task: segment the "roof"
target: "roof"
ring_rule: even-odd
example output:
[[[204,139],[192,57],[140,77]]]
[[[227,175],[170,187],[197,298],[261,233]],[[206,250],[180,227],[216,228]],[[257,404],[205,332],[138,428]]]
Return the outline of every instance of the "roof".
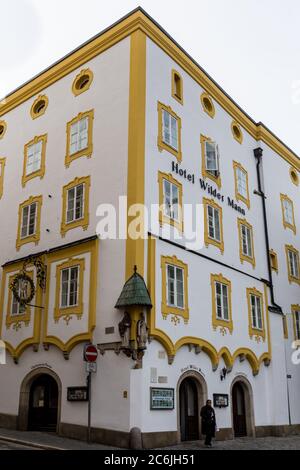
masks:
[[[115,306],[115,308],[119,309],[131,306],[135,306],[152,307],[150,296],[144,280],[142,276],[135,271],[133,275],[125,284],[123,288],[119,298]]]
[[[153,18],[140,7],[138,7],[115,23],[92,38],[12,92],[0,102],[0,117],[7,113],[22,103],[39,93],[46,88],[114,45],[138,30],[142,31],[189,74],[214,99],[253,137],[265,143],[300,172],[300,158],[261,122],[256,123],[211,77]]]

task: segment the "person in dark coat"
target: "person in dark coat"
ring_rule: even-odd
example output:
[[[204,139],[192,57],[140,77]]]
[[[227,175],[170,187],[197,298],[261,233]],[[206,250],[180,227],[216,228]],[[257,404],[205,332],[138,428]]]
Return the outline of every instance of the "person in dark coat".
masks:
[[[212,438],[215,437],[216,425],[216,421],[215,412],[212,406],[212,404],[211,400],[207,400],[206,405],[202,407],[201,411],[202,425],[202,434],[206,436],[205,441],[205,445],[211,447],[212,445]]]

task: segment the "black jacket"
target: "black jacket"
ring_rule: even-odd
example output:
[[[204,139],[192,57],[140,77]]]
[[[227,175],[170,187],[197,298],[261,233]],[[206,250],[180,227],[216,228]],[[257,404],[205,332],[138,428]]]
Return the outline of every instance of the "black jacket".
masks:
[[[206,405],[202,407],[200,415],[201,415],[202,421],[202,434],[205,435],[209,434],[213,436],[214,437],[215,436],[216,424],[215,412],[213,408]]]

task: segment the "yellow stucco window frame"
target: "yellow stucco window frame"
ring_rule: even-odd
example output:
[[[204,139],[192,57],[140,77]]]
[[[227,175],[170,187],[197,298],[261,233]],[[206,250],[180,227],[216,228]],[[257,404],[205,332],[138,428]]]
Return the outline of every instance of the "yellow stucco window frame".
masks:
[[[288,331],[288,327],[287,316],[285,315],[282,316],[283,328],[283,335],[284,339],[288,339],[289,337]]]
[[[297,337],[296,319],[296,312],[300,312],[300,306],[299,304],[295,304],[291,306],[291,309],[293,321],[293,327],[294,337],[295,341],[299,340],[300,338]]]
[[[67,123],[66,131],[67,137],[65,165],[68,168],[73,161],[79,158],[84,156],[88,158],[91,158],[93,151],[93,130],[94,110],[90,110],[83,113],[79,113],[76,117]],[[70,153],[71,151],[70,141],[71,137],[71,129],[72,125],[85,118],[88,118],[88,140],[87,147],[73,154]]]
[[[215,176],[208,171],[207,172],[206,165],[206,154],[205,143],[208,142],[214,143],[213,139],[207,136],[205,136],[201,134],[200,136],[201,152],[201,158],[202,162],[201,169],[203,178],[207,178],[213,181],[218,187],[220,189],[222,184],[221,181],[220,165],[220,161],[218,161],[219,169],[218,176]]]
[[[60,264],[56,266],[56,289],[55,296],[54,319],[57,324],[61,318],[63,318],[68,321],[71,317],[75,315],[78,319],[82,319],[84,305],[83,304],[84,279],[85,263],[85,258],[74,258]],[[77,266],[79,267],[78,297],[78,302],[76,306],[66,307],[61,307],[60,303],[61,295],[61,275],[63,270]]]
[[[248,173],[246,170],[239,162],[233,161],[233,165],[235,182],[235,196],[237,201],[241,201],[246,205],[249,210],[250,208],[250,203],[249,188],[248,177]],[[246,175],[246,179],[247,197],[244,197],[243,195],[239,193],[238,188],[238,173],[237,171],[238,169]]]
[[[231,281],[227,279],[221,274],[211,274],[211,284],[212,306],[212,324],[214,331],[219,327],[227,329],[232,335],[233,330],[232,307],[232,302],[231,298],[232,294]],[[228,320],[218,318],[217,315],[216,289],[216,282],[223,284],[227,286],[228,296]]]
[[[203,92],[200,97],[201,104],[204,111],[206,113],[212,118],[216,117],[215,116],[215,107],[213,102],[210,96],[205,92]]]
[[[243,133],[240,125],[234,119],[231,124],[231,131],[234,139],[240,144],[244,143],[243,142]]]
[[[172,69],[172,97],[181,104],[183,104],[183,81],[182,77],[179,72],[174,69]]]
[[[5,171],[6,159],[4,158],[0,158],[0,199],[1,199],[3,195],[4,185],[4,175]]]
[[[246,291],[247,295],[248,313],[248,315],[249,335],[251,339],[254,337],[257,339],[259,336],[264,342],[266,338],[265,324],[264,307],[264,301],[263,294],[258,290],[254,287],[252,288],[247,288]],[[262,323],[262,329],[254,328],[252,324],[252,318],[251,299],[251,295],[253,295],[259,298],[260,298],[261,307]]]
[[[272,249],[270,249],[269,254],[270,259],[271,269],[277,273],[278,273],[279,269],[278,264],[278,256],[276,252]]]
[[[22,246],[29,243],[35,243],[35,245],[38,245],[40,238],[41,215],[41,211],[43,200],[43,196],[41,195],[39,196],[31,197],[19,205],[18,224],[16,246],[18,252]],[[34,234],[23,238],[21,237],[22,223],[22,217],[23,209],[27,206],[34,204],[32,203],[37,203],[36,225],[35,229],[36,229]]]
[[[223,224],[223,211],[221,206],[220,206],[212,199],[203,198],[204,212],[204,238],[205,246],[207,247],[210,245],[217,246],[215,247],[219,248],[222,254],[224,253],[224,247]],[[220,226],[220,241],[218,241],[214,239],[209,236],[208,210],[208,206],[210,206],[217,210],[218,210],[219,214]]]
[[[292,230],[295,235],[296,235],[296,229],[294,211],[294,204],[292,200],[286,195],[284,194],[280,194],[281,205],[282,211],[282,220],[284,228],[287,229],[287,228]],[[285,219],[284,210],[284,201],[286,201],[290,203],[292,207],[293,222],[292,224],[288,223]]]
[[[254,245],[253,228],[251,224],[245,219],[238,218],[237,221],[238,228],[239,244],[239,254],[241,263],[246,262],[250,263],[251,264],[253,268],[255,268],[256,262],[255,258]],[[251,236],[252,257],[248,256],[243,253],[242,232],[242,226],[244,226],[248,228],[250,232]]]
[[[18,273],[14,273],[16,274],[9,276],[8,281],[8,296],[7,305],[6,322],[5,322],[7,330],[13,325],[16,329],[20,328],[21,324],[24,323],[25,327],[28,327],[31,319],[31,307],[27,305],[25,310],[23,314],[16,315],[12,315],[12,311],[13,293],[9,287],[15,278]],[[29,271],[25,273],[33,280],[33,271]]]
[[[162,256],[161,259],[162,281],[162,299],[161,310],[163,318],[166,319],[168,315],[172,315],[179,316],[183,318],[185,323],[188,323],[189,317],[188,294],[188,265],[181,261],[175,256]],[[173,306],[169,306],[167,302],[167,265],[171,265],[177,268],[181,268],[183,270],[184,288],[184,308],[180,308]]]
[[[179,182],[170,174],[160,172],[158,173],[159,193],[159,207],[160,205],[159,214],[159,221],[160,225],[167,224],[172,226],[176,228],[181,232],[183,232],[183,193],[182,184]],[[163,210],[164,200],[164,192],[163,183],[165,179],[178,188],[178,213],[179,219],[177,220],[171,218],[166,215]]]
[[[295,283],[300,285],[300,267],[299,252],[294,246],[290,245],[285,245],[286,258],[287,264],[288,277],[289,283]],[[293,252],[296,256],[298,267],[298,272],[299,276],[298,278],[292,275],[291,272],[289,258],[288,253],[289,251]]]
[[[68,184],[63,187],[62,194],[62,211],[61,234],[64,238],[66,234],[69,230],[71,230],[75,228],[82,227],[85,232],[88,228],[89,224],[89,204],[90,198],[89,194],[90,190],[91,180],[90,176],[85,176],[87,177],[76,178]],[[68,195],[68,191],[73,188],[82,184],[84,185],[84,213],[82,218],[71,222],[67,224],[67,213]]]
[[[7,130],[7,124],[4,120],[0,120],[0,140],[3,139],[5,134]]]
[[[87,68],[89,69],[83,69],[76,77],[73,82],[72,87],[72,91],[74,95],[74,96],[78,96],[88,90],[89,90],[93,82],[94,75],[91,69]]]
[[[163,104],[164,103],[158,102],[157,108],[158,110],[158,148],[161,153],[164,149],[172,154],[177,158],[178,162],[182,161],[181,133],[181,118],[173,111],[171,107]],[[178,148],[177,150],[163,141],[163,110],[169,113],[173,118],[177,120],[178,144]]]
[[[47,96],[45,95],[39,95],[35,100],[30,110],[30,114],[32,119],[36,119],[45,114],[49,104],[49,100]]]
[[[45,166],[46,152],[47,138],[47,134],[39,136],[37,136],[29,142],[24,146],[24,158],[23,169],[22,182],[22,186],[25,187],[26,183],[30,180],[37,177],[43,178],[45,174]],[[27,165],[28,159],[28,148],[33,145],[37,144],[38,142],[42,142],[41,163],[40,169],[27,175],[26,172]]]

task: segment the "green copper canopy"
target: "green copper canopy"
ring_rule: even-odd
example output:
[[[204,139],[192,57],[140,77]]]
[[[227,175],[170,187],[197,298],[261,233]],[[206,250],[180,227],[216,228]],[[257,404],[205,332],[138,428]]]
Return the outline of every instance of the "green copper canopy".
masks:
[[[142,276],[137,273],[135,267],[135,271],[133,275],[125,284],[122,291],[120,296],[114,308],[120,309],[126,307],[133,306],[137,306],[152,307],[150,296],[144,280]]]

